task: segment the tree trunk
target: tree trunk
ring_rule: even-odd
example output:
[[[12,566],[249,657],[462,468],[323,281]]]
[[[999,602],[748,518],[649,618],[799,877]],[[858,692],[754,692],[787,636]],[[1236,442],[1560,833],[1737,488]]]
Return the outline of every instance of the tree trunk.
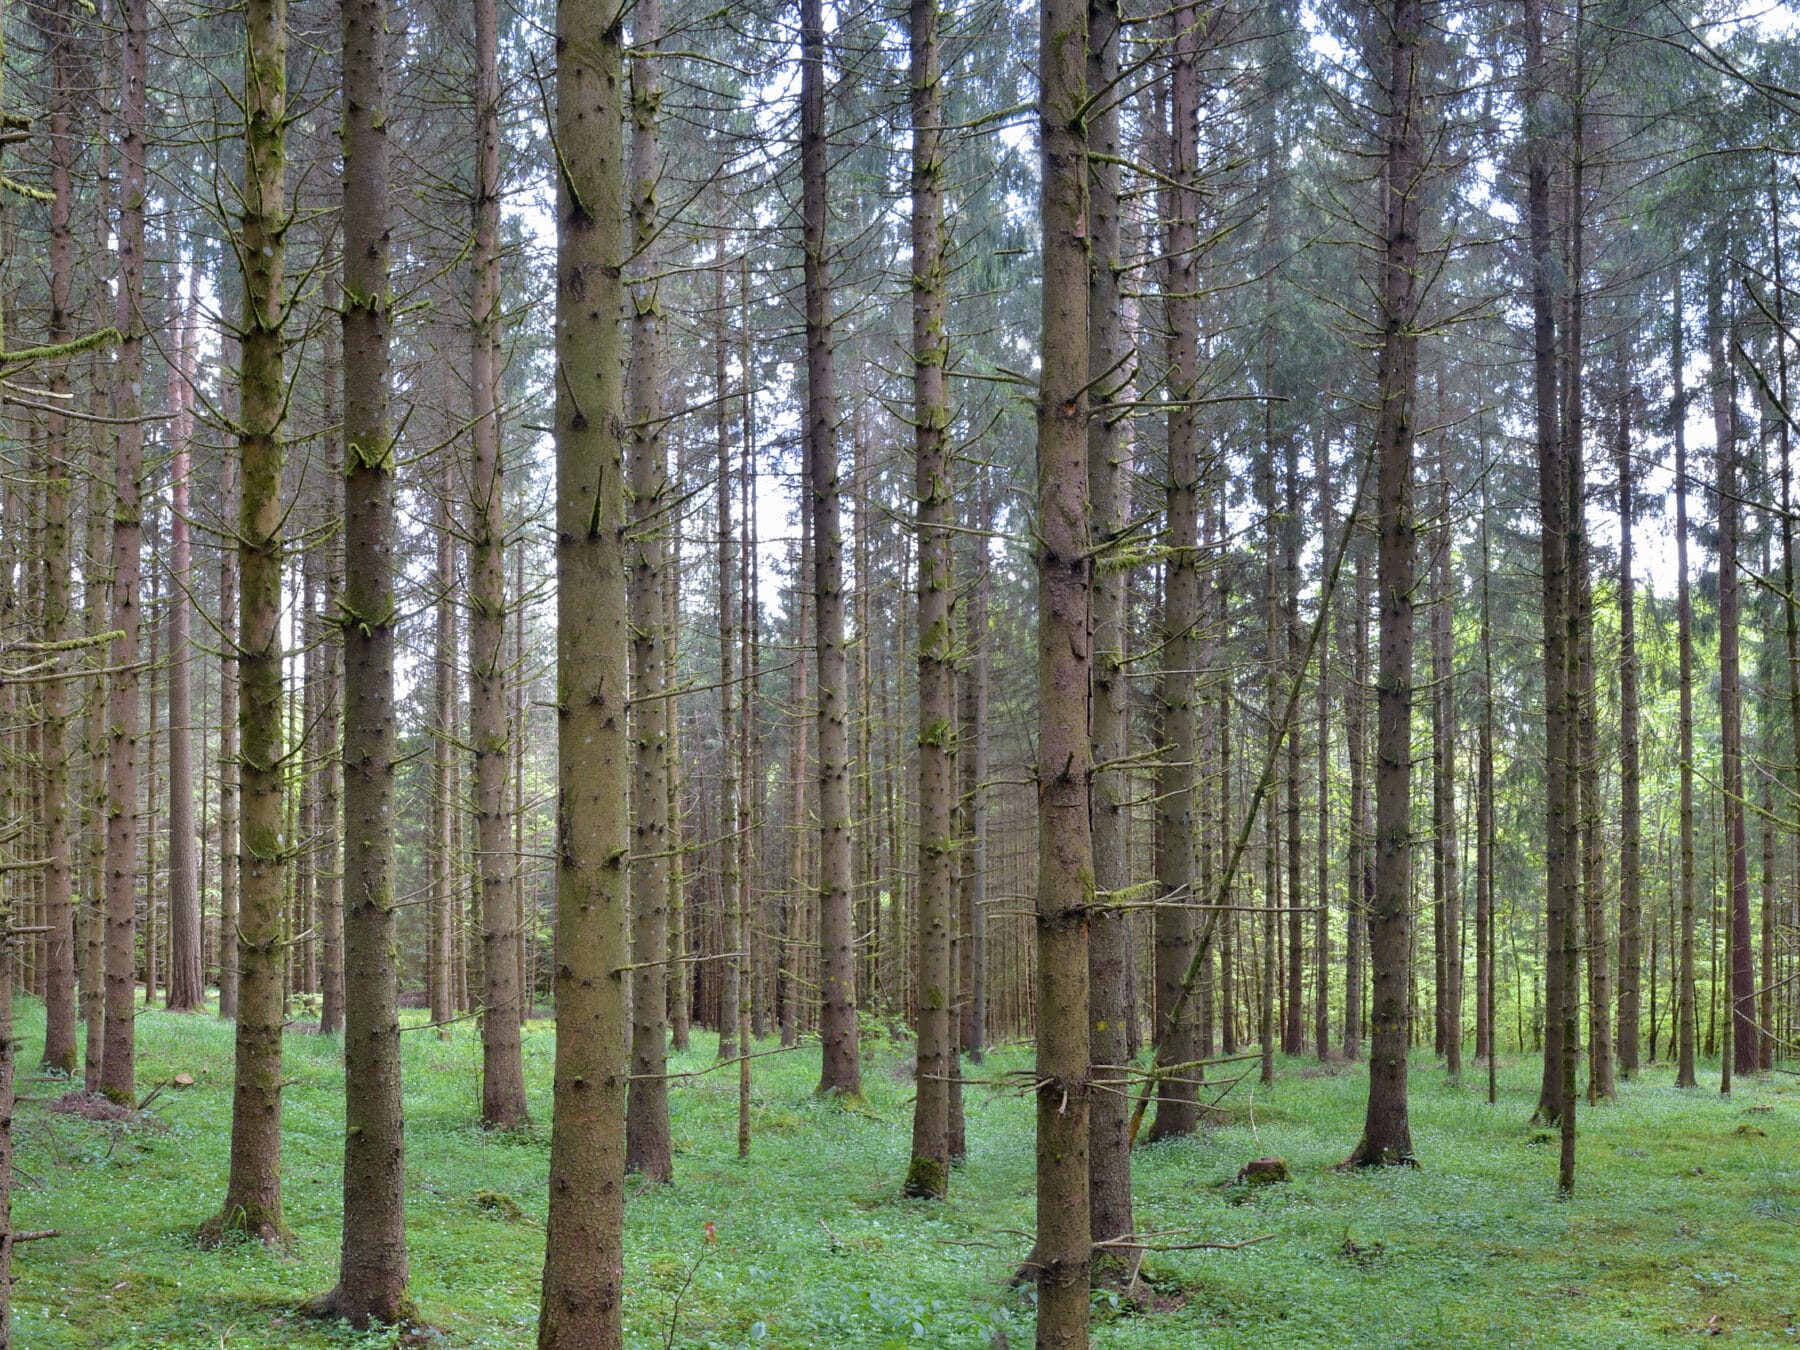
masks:
[[[60,654],[52,656],[56,677],[42,687],[41,808],[43,855],[47,860],[43,883],[45,1033],[41,1068],[72,1077],[78,1066],[76,1019],[76,939],[72,874],[73,838],[69,806],[70,743],[68,661]],[[51,346],[68,343],[75,336],[71,302],[75,251],[72,224],[74,142],[71,130],[72,7],[58,5],[42,16],[49,29],[51,73],[50,146],[50,307],[48,337]],[[71,523],[73,500],[73,458],[61,405],[69,396],[68,362],[60,359],[49,366],[50,411],[44,413],[45,505],[42,545],[44,564],[42,634],[53,651],[74,637],[71,597],[74,541]],[[6,1105],[10,1082],[0,1088],[0,1105]],[[0,1336],[8,1325],[0,1314]],[[0,1221],[8,1213],[0,1203]]]
[[[1422,91],[1415,61],[1423,36],[1422,0],[1395,0],[1377,78],[1386,100],[1383,111],[1385,232],[1379,310],[1383,330],[1377,379],[1378,529],[1378,588],[1382,612],[1377,694],[1375,888],[1369,925],[1373,968],[1369,1091],[1363,1136],[1349,1161],[1360,1166],[1413,1161],[1407,1098],[1408,973],[1411,938],[1411,761],[1413,602],[1416,531],[1413,515],[1413,419],[1417,380],[1418,243],[1425,158]]]
[[[510,830],[506,802],[509,738],[506,707],[506,598],[501,418],[500,97],[496,0],[474,0],[474,24],[477,76],[474,94],[477,138],[470,342],[471,431],[474,465],[468,546],[470,706],[484,992],[482,1002],[482,1123],[491,1129],[515,1129],[527,1119],[522,1056],[517,917],[507,874]]]
[[[170,587],[168,634],[168,857],[169,961],[167,973],[167,1008],[179,1011],[198,1011],[204,999],[200,878],[196,851],[197,829],[193,753],[194,743],[191,639],[193,574],[189,531],[190,485],[199,265],[196,259],[189,274],[186,302],[181,307],[169,384],[173,416],[168,430],[174,450],[171,472]]]
[[[1174,13],[1176,35],[1171,81],[1170,198],[1166,314],[1169,353],[1169,411],[1166,498],[1168,551],[1160,640],[1163,658],[1157,693],[1162,730],[1156,793],[1159,833],[1154,941],[1161,1059],[1168,1065],[1190,1066],[1200,1058],[1196,1009],[1181,997],[1181,986],[1195,949],[1195,848],[1193,804],[1196,755],[1194,696],[1199,604],[1197,381],[1199,377],[1198,271],[1196,254],[1199,76],[1198,63],[1199,15],[1190,5]],[[1151,1140],[1193,1133],[1197,1120],[1197,1071],[1183,1066],[1159,1081]],[[1102,258],[1097,265],[1112,267],[1112,258]],[[1110,378],[1111,369],[1089,367]]]
[[[1634,1080],[1640,1067],[1642,950],[1640,760],[1638,670],[1636,642],[1633,537],[1636,489],[1630,429],[1632,390],[1626,345],[1621,341],[1618,354],[1616,452],[1619,507],[1618,607],[1619,625],[1620,884],[1618,1002],[1616,1043],[1619,1077]]]
[[[141,420],[145,321],[143,314],[146,89],[148,61],[148,0],[123,0],[120,11],[124,29],[119,106],[122,123],[116,240],[120,261],[115,325],[122,335],[114,368],[114,485],[112,553],[112,639],[107,662],[114,672],[110,685],[106,879],[105,1026],[100,1088],[112,1101],[135,1104],[136,885],[138,862],[138,772],[141,503],[144,424]]]
[[[1088,1189],[1089,1043],[1087,917],[1095,898],[1090,808],[1089,699],[1091,575],[1086,465],[1090,255],[1086,129],[1087,0],[1043,0],[1040,10],[1039,105],[1042,259],[1041,364],[1037,407],[1038,747],[1038,868],[1036,902],[1036,1115],[1038,1347],[1067,1350],[1088,1345],[1091,1256]]]
[[[402,1094],[396,963],[398,959],[394,889],[394,774],[396,743],[394,695],[395,565],[394,451],[389,422],[389,174],[386,136],[388,15],[386,0],[342,0],[344,147],[343,207],[344,499],[345,583],[342,602],[345,671],[343,736],[345,917],[345,1146],[341,1259],[338,1285],[322,1299],[322,1309],[361,1328],[372,1321],[393,1324],[409,1319]]]
[[[944,185],[943,105],[938,30],[938,0],[911,0],[909,8],[912,147],[911,190],[913,405],[918,544],[918,889],[916,994],[918,1007],[915,1099],[910,1162],[903,1190],[909,1195],[940,1199],[948,1193],[950,1078],[961,1071],[952,1026],[955,977],[951,957],[956,898],[955,833],[954,557],[950,532],[953,464],[947,435],[950,413],[946,375],[949,358],[943,248]]]
[[[978,467],[975,494],[975,542],[971,554],[972,583],[967,608],[968,667],[963,677],[959,711],[963,854],[960,889],[965,938],[961,985],[961,1049],[975,1064],[984,1061],[988,1041],[989,1011],[988,827],[988,752],[989,644],[988,621],[989,559],[986,532],[990,525],[989,491],[986,470]]]
[[[1134,959],[1127,916],[1119,907],[1130,885],[1130,777],[1122,762],[1129,748],[1129,676],[1126,666],[1127,573],[1114,558],[1125,523],[1123,496],[1125,443],[1118,430],[1123,417],[1113,407],[1129,374],[1120,319],[1121,289],[1118,104],[1110,99],[1096,110],[1088,129],[1096,153],[1088,161],[1090,268],[1088,283],[1088,366],[1099,377],[1090,392],[1086,461],[1089,490],[1089,530],[1097,560],[1092,579],[1092,681],[1089,740],[1095,768],[1092,784],[1093,857],[1097,907],[1089,922],[1089,1043],[1092,1080],[1112,1086],[1091,1097],[1089,1125],[1089,1197],[1092,1235],[1103,1241],[1133,1232],[1127,1078],[1130,1007],[1127,972]],[[1111,89],[1118,81],[1120,15],[1117,0],[1089,0],[1088,88]],[[1123,1285],[1132,1273],[1131,1252],[1112,1247],[1095,1251],[1096,1277]]]
[[[807,371],[807,402],[802,429],[808,501],[815,552],[815,587],[818,690],[821,1004],[822,1069],[819,1092],[856,1096],[861,1093],[852,884],[852,821],[850,809],[843,573],[834,359],[827,247],[827,142],[825,118],[825,39],[821,0],[799,0],[802,47],[800,131]]]
[[[1709,272],[1707,319],[1719,521],[1719,637],[1721,748],[1729,895],[1731,1014],[1730,1019],[1731,1065],[1724,1078],[1728,1090],[1730,1074],[1751,1075],[1758,1070],[1754,950],[1752,944],[1745,812],[1740,664],[1739,516],[1735,393],[1727,352],[1726,320],[1723,309],[1724,261],[1715,254]]]
[[[1695,887],[1693,761],[1693,656],[1692,611],[1687,553],[1688,531],[1687,499],[1688,481],[1685,423],[1687,404],[1684,387],[1683,294],[1681,271],[1677,268],[1673,277],[1672,334],[1670,366],[1673,389],[1671,416],[1675,454],[1679,718],[1679,812],[1680,902],[1677,989],[1677,1087],[1696,1087],[1695,1042],[1697,1015],[1695,987]]]
[[[614,972],[629,960],[627,875],[630,832],[620,805],[628,796],[626,684],[628,654],[621,335],[623,220],[623,32],[608,10],[581,0],[558,0],[557,123],[561,172],[558,188],[557,394],[558,824],[556,999],[558,1026],[544,1273],[538,1337],[539,1350],[619,1350],[622,1331],[625,1088],[629,1068],[624,984]]]
[[[284,257],[287,28],[285,0],[249,0],[246,12],[244,203],[237,252],[242,264],[243,297],[238,419],[241,474],[236,571],[241,578],[235,654],[241,747],[236,763],[243,808],[236,859],[239,893],[235,915],[227,908],[230,990],[237,1018],[230,1160],[226,1194],[220,1213],[201,1230],[203,1239],[237,1231],[272,1242],[285,1238],[280,1183],[283,999],[283,775],[281,611],[283,423],[286,395],[283,330],[285,320]]]
[[[662,352],[658,234],[662,224],[657,194],[663,167],[658,125],[662,93],[657,48],[662,39],[661,0],[640,0],[633,12],[631,211],[635,268],[629,314],[632,327],[628,398],[631,482],[634,529],[630,539],[632,641],[634,645],[632,839],[632,978],[631,1083],[627,1099],[626,1168],[658,1183],[672,1180],[672,1154],[666,1081],[669,965],[661,956],[668,948],[669,750],[668,727],[671,703],[665,645],[665,513],[669,507],[667,456],[663,435]]]
[[[322,838],[315,852],[315,878],[321,953],[320,1034],[341,1035],[345,1014],[342,843],[342,779],[341,748],[342,716],[342,633],[335,624],[326,624],[322,633],[318,665],[318,808]],[[341,519],[343,470],[341,414],[342,370],[340,326],[327,322],[320,333],[324,415],[323,456],[329,514]],[[342,587],[342,541],[335,523],[323,543],[313,546],[320,555],[321,614],[336,616]],[[328,314],[341,307],[341,286],[336,272],[328,272],[322,287]]]

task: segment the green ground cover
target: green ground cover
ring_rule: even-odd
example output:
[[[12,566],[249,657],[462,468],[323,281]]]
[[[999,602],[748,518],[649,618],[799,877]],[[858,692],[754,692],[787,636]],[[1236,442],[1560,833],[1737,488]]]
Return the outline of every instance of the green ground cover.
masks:
[[[1365,1089],[1361,1068],[1283,1063],[1273,1089],[1234,1093],[1230,1120],[1195,1139],[1141,1149],[1134,1170],[1140,1229],[1185,1230],[1169,1242],[1273,1237],[1241,1250],[1154,1254],[1147,1261],[1159,1311],[1149,1314],[1096,1299],[1098,1347],[1266,1346],[1641,1346],[1716,1337],[1756,1345],[1800,1340],[1800,1078],[1742,1082],[1728,1101],[1709,1088],[1681,1094],[1661,1066],[1624,1088],[1618,1105],[1582,1113],[1579,1196],[1554,1203],[1555,1144],[1526,1123],[1537,1082],[1534,1062],[1502,1063],[1499,1107],[1488,1107],[1481,1072],[1452,1087],[1426,1055],[1414,1062],[1413,1123],[1422,1168],[1346,1176],[1332,1170],[1355,1143]],[[632,1346],[891,1347],[1030,1345],[1030,1294],[1007,1286],[1032,1224],[1031,1106],[1007,1090],[969,1089],[969,1159],[942,1205],[898,1198],[908,1150],[910,1082],[905,1047],[874,1043],[866,1051],[866,1102],[854,1107],[815,1101],[816,1051],[757,1059],[751,1160],[735,1157],[735,1074],[679,1080],[672,1090],[676,1185],[631,1191],[627,1240],[627,1327]],[[15,1224],[62,1231],[15,1254],[15,1344],[26,1350],[385,1346],[396,1338],[313,1323],[297,1308],[334,1281],[340,1196],[341,1066],[334,1042],[290,1034],[284,1163],[291,1250],[199,1250],[189,1236],[221,1196],[228,1149],[231,1031],[211,1018],[145,1012],[139,1022],[140,1085],[190,1073],[196,1086],[159,1093],[141,1125],[84,1121],[47,1110],[63,1086],[33,1073],[42,1009],[22,1000]],[[413,1293],[436,1329],[423,1343],[465,1348],[532,1345],[542,1249],[553,1029],[533,1022],[524,1045],[535,1127],[517,1137],[490,1137],[476,1127],[480,1043],[473,1023],[404,1037]],[[1273,1153],[1290,1162],[1294,1182],[1248,1191],[1229,1183],[1244,1160]],[[1028,1051],[1002,1050],[975,1072],[990,1079],[1029,1063]],[[708,1066],[715,1043],[699,1035],[675,1070]]]

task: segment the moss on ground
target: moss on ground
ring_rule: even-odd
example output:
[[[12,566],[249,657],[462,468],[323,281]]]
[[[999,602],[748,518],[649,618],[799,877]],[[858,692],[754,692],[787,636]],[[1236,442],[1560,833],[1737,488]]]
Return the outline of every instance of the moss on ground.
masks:
[[[1485,1105],[1483,1073],[1452,1087],[1426,1055],[1414,1063],[1413,1132],[1420,1168],[1337,1173],[1359,1133],[1365,1084],[1360,1070],[1307,1075],[1305,1060],[1279,1066],[1276,1086],[1236,1097],[1229,1125],[1141,1149],[1134,1168],[1139,1229],[1185,1231],[1169,1243],[1275,1237],[1237,1251],[1154,1252],[1144,1261],[1155,1313],[1097,1295],[1096,1347],[1409,1346],[1607,1347],[1691,1343],[1701,1335],[1748,1344],[1794,1344],[1800,1329],[1800,1079],[1741,1082],[1733,1098],[1673,1089],[1671,1072],[1654,1067],[1612,1107],[1582,1111],[1579,1187],[1573,1204],[1554,1203],[1555,1150],[1530,1147],[1537,1072],[1529,1057],[1502,1065],[1500,1106]],[[631,1345],[685,1347],[987,1346],[1001,1327],[1014,1345],[1030,1344],[1030,1291],[1008,1286],[1032,1223],[1031,1101],[977,1087],[967,1093],[969,1163],[954,1170],[946,1202],[901,1199],[910,1150],[909,1084],[886,1071],[909,1047],[873,1045],[858,1110],[815,1097],[817,1050],[756,1061],[757,1134],[748,1165],[735,1159],[735,1075],[680,1080],[670,1088],[677,1175],[673,1186],[630,1187],[626,1319]],[[341,1066],[335,1042],[290,1034],[283,1157],[289,1248],[238,1242],[203,1250],[191,1236],[223,1196],[230,1112],[231,1030],[208,1018],[145,1012],[138,1021],[141,1083],[192,1073],[194,1088],[158,1097],[144,1126],[49,1112],[58,1084],[22,1071],[15,1223],[63,1233],[16,1252],[15,1343],[31,1350],[191,1350],[394,1345],[393,1333],[358,1334],[308,1321],[303,1305],[335,1283],[341,1154]],[[502,1348],[532,1344],[542,1246],[553,1032],[539,1021],[524,1036],[532,1129],[498,1136],[478,1127],[480,1051],[475,1024],[404,1038],[413,1295],[445,1346]],[[1250,1191],[1226,1186],[1247,1158],[1281,1155],[1294,1182]],[[708,1068],[716,1045],[699,1033],[673,1070]],[[17,1010],[26,1051],[41,1037],[41,1007],[22,999]],[[992,1079],[1028,1063],[1025,1053],[1000,1049],[979,1076]],[[482,1204],[483,1194],[515,1201],[518,1214]]]

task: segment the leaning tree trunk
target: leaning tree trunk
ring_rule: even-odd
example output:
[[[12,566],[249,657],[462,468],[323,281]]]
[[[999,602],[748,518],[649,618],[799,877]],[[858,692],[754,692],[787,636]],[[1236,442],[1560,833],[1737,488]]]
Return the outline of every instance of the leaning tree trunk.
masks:
[[[137,767],[140,674],[139,669],[141,514],[144,432],[142,406],[144,321],[143,314],[146,89],[148,62],[148,0],[125,0],[121,7],[124,31],[119,104],[123,130],[120,148],[117,243],[120,258],[116,326],[122,335],[114,370],[114,504],[112,548],[113,636],[108,663],[114,673],[110,684],[106,879],[105,1024],[100,1090],[116,1102],[135,1104],[136,885],[138,876]]]
[[[345,581],[341,603],[345,667],[342,754],[344,782],[345,1133],[342,1240],[338,1283],[321,1301],[322,1309],[359,1327],[409,1318],[402,1093],[397,988],[398,948],[394,889],[394,775],[396,744],[394,687],[395,563],[394,445],[388,421],[390,300],[386,45],[389,40],[387,0],[342,0],[344,195],[343,205],[344,507]]]
[[[470,738],[473,744],[482,957],[482,1124],[494,1129],[514,1129],[527,1120],[522,1056],[518,945],[521,937],[507,873],[511,840],[506,801],[509,742],[506,706],[506,596],[501,425],[500,91],[496,0],[475,0],[477,162],[471,317],[471,414],[474,461],[469,559]]]
[[[243,282],[238,430],[241,475],[236,573],[241,582],[234,651],[239,707],[237,779],[242,791],[242,816],[238,823],[237,904],[221,911],[232,932],[221,957],[237,1015],[230,1162],[225,1201],[201,1236],[241,1232],[274,1242],[285,1238],[280,1182],[283,1000],[283,784],[281,590],[284,375],[284,261],[287,26],[285,0],[250,0],[246,10],[244,203],[237,247]]]
[[[955,583],[952,541],[953,461],[948,436],[950,409],[946,380],[949,352],[943,247],[944,186],[943,107],[938,31],[939,0],[912,0],[909,7],[912,144],[912,320],[915,456],[918,544],[918,750],[917,1056],[911,1158],[903,1189],[910,1195],[941,1199],[947,1193],[950,1155],[950,1079],[961,1071],[952,1027],[955,974],[951,960],[957,896],[955,859],[956,747],[953,596]]]
[[[618,1350],[622,1345],[625,1096],[629,1069],[625,988],[615,971],[629,960],[628,824],[620,806],[628,796],[626,537],[623,368],[619,319],[623,304],[623,33],[611,9],[582,0],[558,0],[557,15],[558,244],[556,441],[558,770],[556,1007],[558,1025],[544,1269],[538,1335],[539,1350]]]
[[[1086,454],[1089,256],[1086,50],[1086,0],[1043,0],[1040,11],[1039,102],[1042,267],[1041,362],[1037,405],[1038,749],[1038,865],[1036,907],[1036,1119],[1038,1347],[1063,1349],[1088,1345],[1091,1256],[1088,1189],[1089,1042],[1087,916],[1096,898],[1091,840],[1088,711],[1091,665],[1091,577]]]
[[[855,1096],[861,1093],[860,1049],[858,1043],[850,801],[842,547],[834,359],[827,248],[827,142],[825,120],[825,38],[821,0],[799,0],[802,43],[800,114],[807,404],[802,425],[808,502],[815,551],[814,568],[817,643],[820,872],[821,1038],[823,1047],[820,1092]]]
[[[662,224],[657,196],[662,170],[658,121],[661,97],[660,60],[654,52],[662,37],[660,0],[639,0],[633,13],[631,222],[636,263],[630,311],[632,334],[628,389],[633,523],[630,602],[635,682],[633,693],[632,946],[637,956],[632,977],[631,1080],[627,1101],[626,1167],[652,1181],[672,1180],[672,1153],[666,1084],[669,964],[658,957],[668,946],[669,746],[670,691],[665,643],[665,515],[670,505],[663,423],[659,232]]]
[[[1416,527],[1413,515],[1413,420],[1417,377],[1418,245],[1425,152],[1422,91],[1415,62],[1424,31],[1421,0],[1394,0],[1378,79],[1386,98],[1382,129],[1385,157],[1382,187],[1385,227],[1379,308],[1382,334],[1377,380],[1375,447],[1378,455],[1378,591],[1382,610],[1377,688],[1375,887],[1369,922],[1373,975],[1369,1090],[1363,1135],[1350,1161],[1361,1166],[1412,1162],[1407,1086],[1409,1007],[1408,968],[1411,939],[1411,762],[1413,603]]]

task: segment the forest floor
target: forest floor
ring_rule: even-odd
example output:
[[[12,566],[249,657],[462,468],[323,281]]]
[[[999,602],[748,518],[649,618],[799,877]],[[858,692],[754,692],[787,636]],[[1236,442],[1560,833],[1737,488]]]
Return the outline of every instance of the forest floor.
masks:
[[[1800,1079],[1785,1076],[1682,1094],[1658,1066],[1608,1107],[1581,1113],[1579,1193],[1572,1203],[1553,1202],[1556,1144],[1528,1124],[1538,1071],[1529,1056],[1501,1064],[1499,1106],[1487,1106],[1483,1070],[1452,1086],[1426,1053],[1413,1062],[1412,1121],[1420,1168],[1345,1175],[1332,1170],[1357,1140],[1366,1085],[1362,1067],[1283,1061],[1273,1089],[1237,1088],[1229,1121],[1193,1139],[1142,1148],[1134,1162],[1139,1230],[1185,1230],[1170,1241],[1270,1239],[1239,1250],[1152,1254],[1156,1312],[1096,1301],[1095,1345],[1104,1347],[1273,1346],[1635,1346],[1720,1337],[1751,1344],[1800,1342]],[[898,1197],[909,1142],[910,1073],[904,1047],[873,1042],[865,1052],[866,1103],[855,1108],[814,1100],[817,1049],[756,1059],[751,1160],[736,1159],[734,1072],[676,1081],[671,1092],[677,1183],[630,1191],[626,1320],[632,1347],[874,1347],[1030,1345],[1030,1293],[1007,1286],[1033,1226],[1032,1107],[1009,1090],[968,1089],[968,1159],[941,1205]],[[160,1092],[139,1124],[90,1122],[46,1109],[63,1088],[30,1068],[41,1041],[42,1007],[22,999],[14,1223],[62,1232],[15,1252],[14,1343],[24,1350],[389,1346],[395,1338],[312,1323],[298,1308],[334,1282],[340,1203],[342,1061],[332,1040],[289,1035],[284,1170],[291,1250],[197,1249],[190,1236],[223,1191],[230,1121],[232,1030],[210,1017],[144,1012],[139,1019],[139,1080],[144,1089],[186,1071],[196,1085]],[[533,1344],[542,1252],[553,1033],[547,1021],[529,1027],[525,1055],[535,1126],[510,1138],[477,1129],[479,1040],[472,1021],[442,1040],[423,1030],[404,1036],[413,1293],[438,1332],[418,1344],[519,1348]],[[1246,1191],[1230,1183],[1244,1160],[1273,1153],[1292,1165],[1293,1183]],[[1029,1064],[1027,1049],[1002,1049],[973,1073],[989,1079]],[[715,1043],[699,1034],[674,1069],[706,1068]]]

